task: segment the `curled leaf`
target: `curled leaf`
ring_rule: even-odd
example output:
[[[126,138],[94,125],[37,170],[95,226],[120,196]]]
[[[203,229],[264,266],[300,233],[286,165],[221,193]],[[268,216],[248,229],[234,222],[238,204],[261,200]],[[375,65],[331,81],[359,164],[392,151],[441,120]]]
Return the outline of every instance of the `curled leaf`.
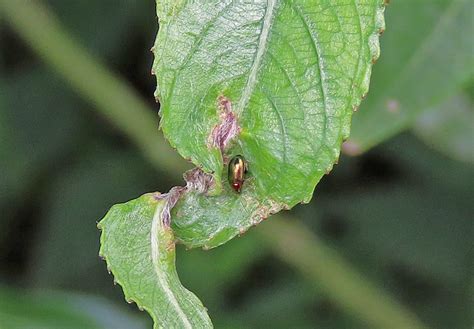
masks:
[[[212,328],[212,324],[204,307],[199,299],[182,285],[177,274],[175,264],[175,241],[173,232],[164,219],[168,200],[158,193],[147,194],[123,204],[114,205],[97,226],[102,230],[100,254],[106,261],[108,268],[114,276],[114,280],[122,286],[127,301],[136,303],[140,309],[146,310],[152,317],[155,323],[155,328]]]

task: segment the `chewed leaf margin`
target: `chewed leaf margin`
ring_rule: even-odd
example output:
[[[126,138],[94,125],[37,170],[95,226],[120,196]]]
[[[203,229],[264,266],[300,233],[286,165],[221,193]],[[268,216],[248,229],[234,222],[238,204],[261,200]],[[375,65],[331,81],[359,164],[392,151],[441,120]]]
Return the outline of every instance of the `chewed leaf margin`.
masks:
[[[338,160],[342,143],[349,135],[352,114],[368,91],[372,65],[379,57],[379,36],[385,28],[383,15],[386,2],[379,0],[362,6],[366,11],[373,8],[373,13],[358,13],[362,3],[353,2],[354,8],[351,13],[359,15],[359,25],[361,40],[358,63],[353,75],[353,82],[346,94],[347,98],[344,107],[335,109],[342,115],[335,121],[340,133],[332,132],[326,150],[313,154],[315,163],[309,162],[299,169],[300,164],[296,163],[279,166],[265,147],[261,147],[249,125],[248,115],[244,119],[240,108],[239,95],[232,80],[211,86],[211,94],[216,92],[216,99],[202,99],[197,112],[189,106],[178,110],[189,114],[188,118],[195,118],[181,133],[182,137],[176,137],[176,127],[171,128],[177,108],[169,100],[180,81],[176,81],[177,72],[191,81],[195,78],[197,86],[202,79],[191,75],[201,71],[194,72],[191,63],[194,53],[207,46],[199,29],[199,23],[184,12],[191,3],[179,3],[179,8],[171,16],[159,9],[158,13],[165,17],[160,27],[154,47],[155,59],[152,72],[157,75],[157,87],[156,96],[162,98],[162,117],[161,126],[168,141],[184,157],[206,172],[213,175],[214,180],[210,195],[217,195],[226,191],[222,186],[228,156],[241,152],[248,158],[253,168],[256,198],[269,199],[285,208],[290,208],[299,202],[308,202],[311,198],[315,187],[323,175],[328,173]],[[220,97],[225,97],[234,109],[238,124],[238,133],[225,149],[210,146],[208,142],[215,129],[222,121],[219,117]],[[203,15],[202,20],[205,24],[204,32],[216,26],[220,15],[229,11],[229,4],[225,3],[223,10],[214,17]],[[266,31],[265,38],[270,38],[273,18],[266,13],[261,17],[262,31]],[[283,5],[300,8],[291,1],[279,1],[271,0],[273,9]],[[259,76],[261,67],[256,68],[249,80],[255,81]],[[187,88],[178,95],[182,99],[197,97],[192,94],[186,95]],[[176,58],[176,62],[171,61],[171,55],[182,52],[185,59]],[[180,64],[181,59],[190,71],[182,74]],[[267,48],[255,50],[261,56],[266,56]],[[196,31],[188,30],[185,23],[187,19]],[[158,1],[159,6],[163,6],[171,1]],[[298,178],[296,184],[292,183],[292,175]],[[174,50],[168,55],[166,47],[170,47]],[[201,135],[195,136],[192,129],[196,129]],[[335,13],[337,19],[345,12]],[[300,12],[301,20],[306,18]],[[180,50],[175,47],[189,47]],[[338,79],[334,75],[331,80]],[[193,34],[197,41],[193,40]],[[184,39],[180,40],[180,34]]]

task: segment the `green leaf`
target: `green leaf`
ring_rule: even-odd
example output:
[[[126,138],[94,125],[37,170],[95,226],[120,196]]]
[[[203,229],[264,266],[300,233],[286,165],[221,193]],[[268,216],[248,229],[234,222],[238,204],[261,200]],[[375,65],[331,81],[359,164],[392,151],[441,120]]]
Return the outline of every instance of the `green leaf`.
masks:
[[[97,329],[101,328],[94,320],[86,316],[70,305],[64,302],[64,299],[56,299],[46,296],[41,296],[41,298],[31,296],[21,295],[9,289],[0,289],[0,324],[2,328],[17,329],[59,329],[63,328],[78,329],[84,328]]]
[[[122,286],[127,301],[136,302],[140,309],[144,309],[151,315],[155,323],[155,328],[212,328],[211,322],[204,307],[197,297],[181,285],[177,274],[175,264],[175,242],[173,233],[165,219],[167,201],[161,198],[159,193],[143,195],[139,198],[123,204],[113,206],[98,226],[102,230],[100,255],[106,259],[109,268],[115,277],[115,281]]]
[[[438,104],[456,93],[473,75],[474,59],[472,48],[472,35],[468,31],[473,31],[472,10],[472,0],[430,0],[428,1],[395,1],[388,12],[387,20],[390,31],[382,40],[382,46],[385,54],[374,71],[373,83],[374,87],[360,111],[354,116],[351,136],[344,146],[344,151],[349,154],[359,154],[413,125],[421,112]],[[403,23],[399,20],[403,16]]]
[[[155,59],[153,70],[157,77],[157,97],[161,104],[161,126],[166,137],[184,158],[188,158],[205,172],[213,175],[209,189],[189,189],[174,211],[173,223],[177,238],[189,246],[217,246],[273,213],[311,199],[314,188],[323,175],[329,172],[338,158],[342,141],[347,138],[353,109],[358,107],[362,96],[367,92],[372,63],[379,55],[378,36],[383,27],[384,1],[341,1],[336,4],[328,2],[260,0],[249,2],[222,1],[218,2],[200,1],[187,2],[157,1],[160,28],[154,47]],[[245,182],[242,194],[238,195],[229,188],[226,177],[229,159],[238,154],[242,154],[249,164],[249,179]]]
[[[472,103],[467,95],[463,94],[459,94],[438,105],[423,112],[418,118],[414,127],[414,131],[426,144],[439,151],[455,159],[471,163],[474,163],[474,113]]]
[[[184,244],[189,248],[201,247],[208,249],[216,247],[226,242],[239,234],[243,234],[251,225],[256,225],[271,214],[280,210],[280,206],[265,200],[255,198],[254,186],[250,184],[239,194],[235,193],[229,186],[224,186],[224,193],[217,196],[211,196],[203,194],[198,189],[188,188],[172,211],[172,218],[171,225],[178,241]]]
[[[108,329],[112,328],[117,329],[142,329],[146,328],[144,321],[130,315],[127,311],[122,308],[118,308],[105,299],[91,296],[69,293],[38,291],[26,291],[4,287],[0,286],[0,322],[1,328],[16,329]]]

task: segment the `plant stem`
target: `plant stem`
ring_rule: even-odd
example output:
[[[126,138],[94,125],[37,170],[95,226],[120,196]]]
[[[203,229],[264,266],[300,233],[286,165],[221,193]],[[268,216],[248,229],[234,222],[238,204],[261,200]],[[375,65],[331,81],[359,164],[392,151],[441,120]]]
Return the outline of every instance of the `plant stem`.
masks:
[[[262,228],[257,231],[262,236],[269,247],[278,257],[298,270],[313,284],[318,288],[324,290],[327,295],[340,306],[355,316],[376,328],[392,329],[411,328],[426,328],[417,318],[383,291],[377,288],[357,271],[332,248],[323,242],[297,219],[286,216],[276,215],[272,219],[261,224]]]
[[[182,172],[189,168],[185,161],[179,157],[163,139],[158,128],[158,116],[137,94],[125,81],[102,65],[65,31],[57,20],[48,9],[37,1],[13,0],[0,0],[0,9],[3,13],[4,18],[41,58],[55,70],[83,97],[89,100],[101,114],[114,124],[129,137],[153,165],[163,171],[171,171],[178,170]]]
[[[50,12],[36,1],[10,0],[0,0],[0,12],[15,31],[52,67],[81,95],[93,103],[100,112],[126,134],[158,169],[179,175],[185,170],[184,161],[180,161],[158,132],[158,118],[128,85],[98,62],[67,34]],[[382,291],[373,286],[335,251],[296,220],[287,218],[283,219],[274,218],[263,225],[258,231],[272,250],[283,260],[298,270],[316,286],[324,289],[328,296],[337,304],[375,328],[418,329],[425,328],[412,313]]]

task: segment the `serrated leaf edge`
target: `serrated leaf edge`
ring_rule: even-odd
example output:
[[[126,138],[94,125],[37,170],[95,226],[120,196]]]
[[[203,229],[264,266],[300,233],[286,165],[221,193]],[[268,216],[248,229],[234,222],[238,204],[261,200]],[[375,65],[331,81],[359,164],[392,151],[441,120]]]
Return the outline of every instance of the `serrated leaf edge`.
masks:
[[[172,292],[167,286],[165,280],[160,273],[159,268],[159,245],[158,234],[160,227],[166,230],[171,237],[170,242],[175,248],[175,241],[173,236],[173,232],[171,228],[162,226],[161,215],[166,205],[160,207],[157,196],[162,195],[158,192],[154,193],[149,193],[150,200],[157,204],[151,224],[151,242],[152,260],[155,273],[163,287],[167,287],[166,292],[168,299],[173,301],[173,306],[176,306],[180,316],[184,316],[185,328],[192,328],[191,324],[187,318],[184,312],[179,305],[176,298]],[[126,203],[114,205],[107,213],[102,220],[97,223],[97,227],[101,232],[100,242],[99,257],[106,262],[107,270],[114,277],[113,281],[115,286],[117,283],[121,288],[123,292],[125,301],[130,304],[135,303],[140,311],[146,311],[153,320],[155,329],[164,328],[158,324],[159,322],[152,309],[142,304],[137,300],[131,296],[131,294],[123,283],[121,279],[118,279],[115,273],[115,269],[110,265],[104,252],[105,229],[101,222],[114,207],[119,207],[125,205]],[[207,311],[207,310],[201,302],[201,306]],[[183,285],[183,289],[187,290]]]

